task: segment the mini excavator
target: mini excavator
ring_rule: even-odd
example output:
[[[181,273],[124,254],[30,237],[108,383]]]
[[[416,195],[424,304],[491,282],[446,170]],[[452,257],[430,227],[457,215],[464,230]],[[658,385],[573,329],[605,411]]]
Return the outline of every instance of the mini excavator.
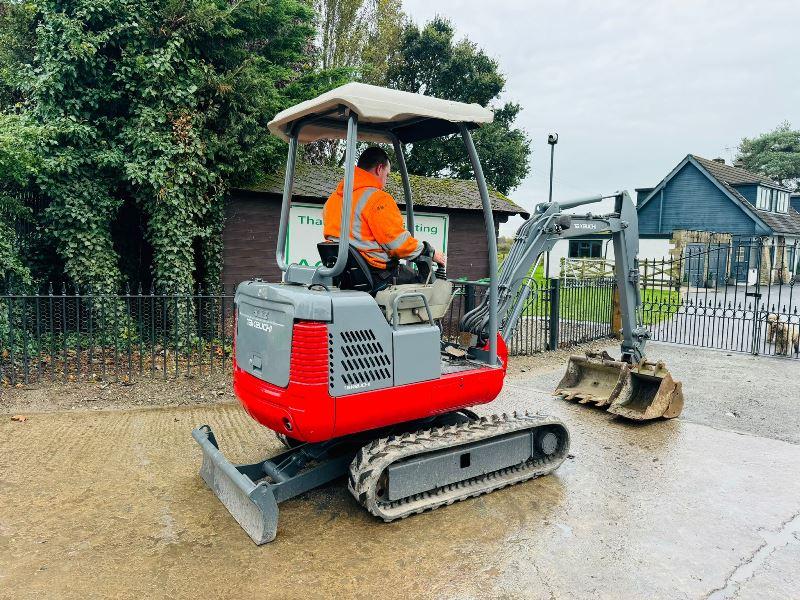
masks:
[[[276,538],[279,503],[345,475],[353,497],[372,514],[388,522],[551,473],[567,458],[570,434],[561,420],[530,413],[479,417],[469,408],[495,400],[502,388],[508,361],[507,343],[532,292],[526,276],[556,241],[580,234],[610,232],[614,239],[623,323],[622,359],[616,362],[607,355],[572,357],[556,394],[604,406],[616,414],[636,420],[677,416],[683,403],[679,384],[674,383],[663,364],[646,362],[643,350],[648,331],[636,325],[638,290],[636,210],[626,192],[614,194],[616,212],[602,217],[566,215],[562,210],[602,200],[604,195],[572,202],[540,204],[519,231],[502,269],[498,269],[494,220],[488,191],[470,131],[493,120],[492,112],[482,107],[352,82],[279,113],[269,124],[269,131],[288,142],[289,148],[276,255],[284,281],[272,284],[257,279],[240,283],[235,296],[234,391],[251,418],[275,432],[287,449],[277,455],[252,464],[234,465],[225,458],[209,425],[203,425],[191,432],[204,453],[200,475],[256,545]],[[451,135],[461,136],[476,178],[484,216],[489,264],[489,288],[485,300],[461,319],[461,343],[445,343],[438,322],[450,308],[454,288],[427,255],[414,260],[425,283],[401,285],[375,281],[360,254],[348,242],[357,140],[392,143],[403,185],[408,229],[414,231],[413,201],[403,152],[404,144]],[[344,196],[342,206],[342,239],[318,244],[321,266],[287,264],[285,248],[298,144],[323,139],[345,139]]]

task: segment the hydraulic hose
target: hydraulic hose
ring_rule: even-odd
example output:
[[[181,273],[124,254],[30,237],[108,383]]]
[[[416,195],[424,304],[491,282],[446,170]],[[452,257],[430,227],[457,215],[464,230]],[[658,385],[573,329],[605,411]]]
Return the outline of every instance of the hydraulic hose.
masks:
[[[529,251],[534,243],[541,235],[552,215],[535,215],[526,220],[518,230],[508,254],[500,268],[498,284],[498,317],[504,325],[514,302],[516,288],[527,275],[533,263],[537,261],[538,256],[531,256]],[[476,307],[463,315],[460,324],[460,329],[477,335],[481,338],[485,338],[485,332],[489,317],[489,305],[488,298],[484,297]],[[504,337],[510,333],[504,331]]]

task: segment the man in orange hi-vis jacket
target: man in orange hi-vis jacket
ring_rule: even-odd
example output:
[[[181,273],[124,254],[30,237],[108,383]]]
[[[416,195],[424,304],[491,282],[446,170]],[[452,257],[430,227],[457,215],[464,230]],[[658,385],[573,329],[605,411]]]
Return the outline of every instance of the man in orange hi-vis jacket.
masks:
[[[385,151],[377,147],[369,147],[361,154],[355,168],[350,229],[350,244],[356,248],[366,260],[374,276],[382,280],[391,279],[397,284],[420,282],[414,269],[399,264],[398,259],[414,259],[423,254],[430,255],[435,263],[445,266],[446,256],[441,252],[434,249],[427,243],[415,239],[405,226],[403,218],[393,197],[383,190],[392,167]],[[340,237],[344,181],[342,179],[323,207],[323,236],[330,241],[336,241]]]

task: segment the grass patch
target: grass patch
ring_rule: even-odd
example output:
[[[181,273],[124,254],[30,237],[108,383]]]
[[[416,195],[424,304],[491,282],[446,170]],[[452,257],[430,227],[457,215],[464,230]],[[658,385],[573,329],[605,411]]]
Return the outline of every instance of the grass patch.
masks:
[[[672,290],[661,290],[645,289],[642,293],[642,306],[640,310],[643,325],[653,325],[669,319],[673,315],[677,313],[681,301],[679,292]]]

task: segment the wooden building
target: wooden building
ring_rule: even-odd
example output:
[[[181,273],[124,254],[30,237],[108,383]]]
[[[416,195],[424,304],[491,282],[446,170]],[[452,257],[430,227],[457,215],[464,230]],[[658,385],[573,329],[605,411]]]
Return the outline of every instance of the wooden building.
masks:
[[[800,248],[800,197],[765,176],[728,164],[721,158],[711,160],[689,153],[655,187],[637,188],[636,194],[640,239],[639,259],[674,259],[693,253],[701,258],[687,262],[688,278],[700,284],[711,278],[721,285],[732,279],[739,283],[754,283],[759,276],[762,283],[786,281],[794,274],[800,274],[800,256],[796,250]],[[588,236],[584,239],[559,241],[550,256],[550,277],[563,276],[564,264],[572,268],[586,259],[613,260],[613,247],[608,236]],[[730,246],[725,250],[720,250],[710,258],[709,247],[721,248]]]
[[[281,278],[275,258],[280,210],[284,178],[282,173],[265,178],[261,183],[248,189],[234,189],[226,205],[224,240],[223,282],[227,287],[257,276],[274,282]],[[455,278],[479,279],[488,276],[488,260],[483,215],[476,181],[410,176],[416,215],[447,215],[446,246],[448,257],[448,277]],[[299,164],[295,176],[293,204],[320,208],[343,176],[343,169]],[[529,216],[524,210],[502,194],[490,190],[495,220],[495,230],[512,215]],[[321,241],[321,224],[304,232],[293,231],[290,221],[290,236],[304,236],[310,239],[300,240],[307,245]],[[404,209],[403,194],[399,176],[393,174],[386,189],[398,202],[400,209]]]

